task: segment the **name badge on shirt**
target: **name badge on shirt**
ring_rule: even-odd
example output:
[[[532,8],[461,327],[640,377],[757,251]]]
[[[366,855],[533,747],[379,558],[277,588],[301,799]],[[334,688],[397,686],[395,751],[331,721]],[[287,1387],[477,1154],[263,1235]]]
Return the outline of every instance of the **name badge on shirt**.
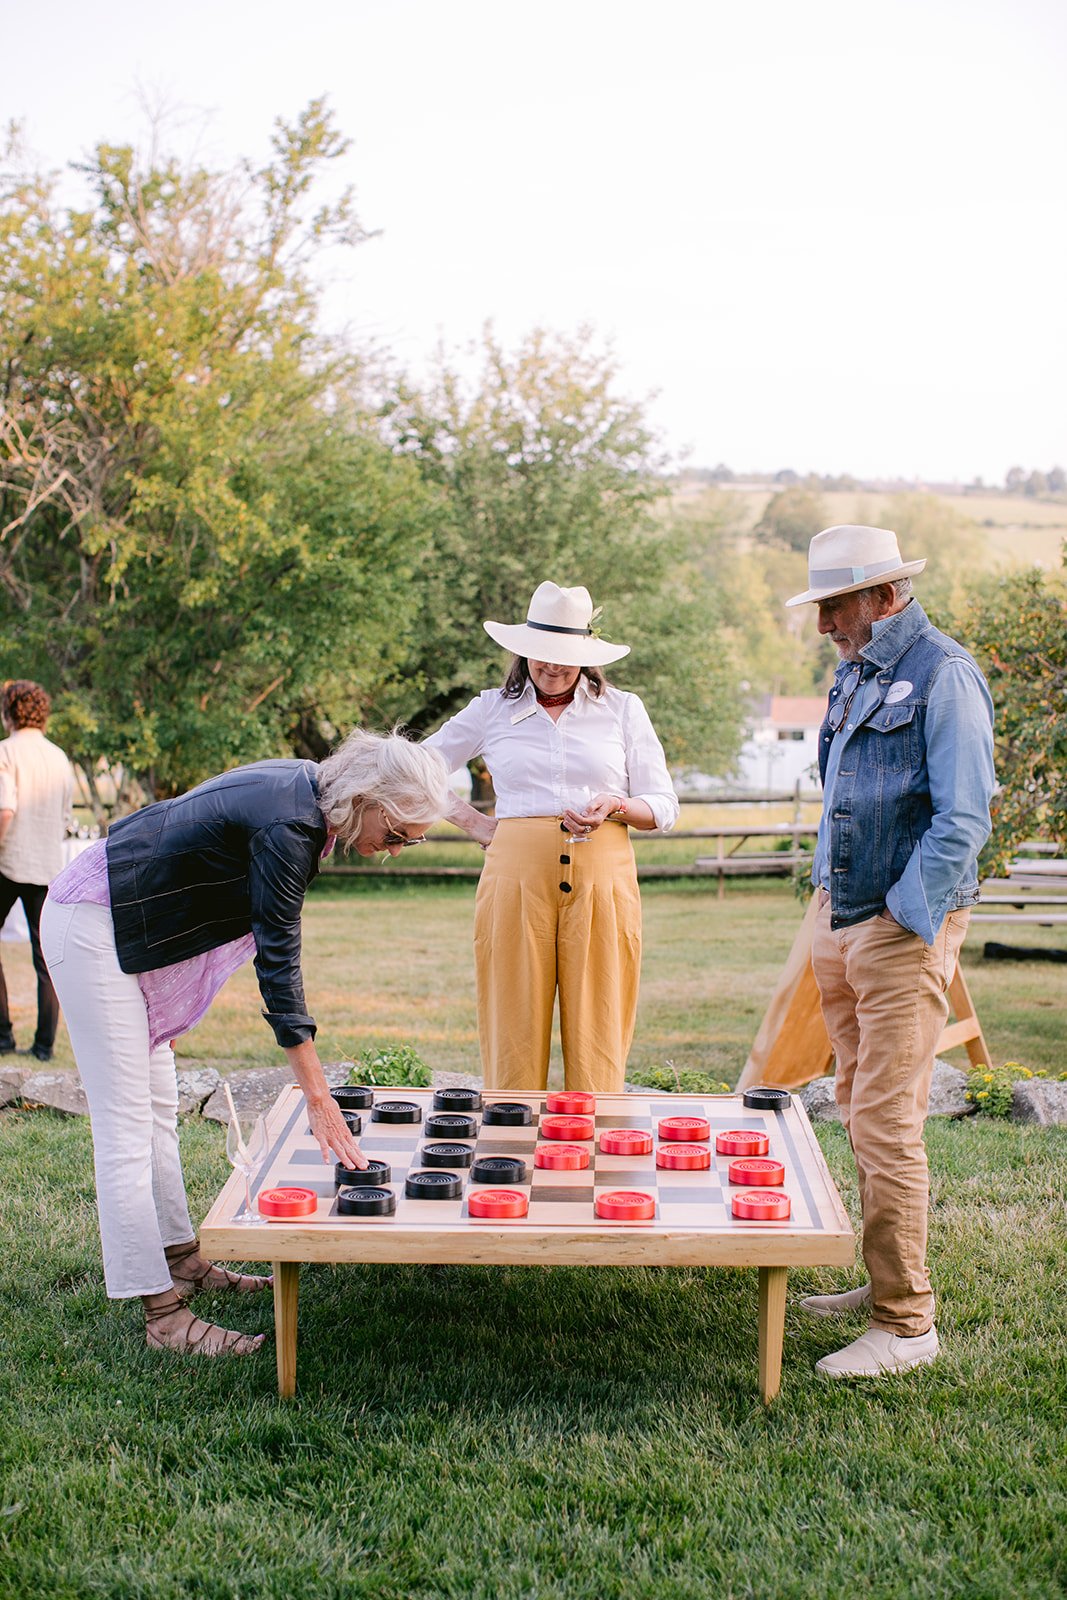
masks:
[[[518,724],[529,717],[535,715],[537,709],[536,705],[528,706],[511,716],[510,721],[512,725]]]
[[[906,680],[899,680],[892,684],[885,696],[885,704],[892,704],[904,700],[913,690],[913,682]]]

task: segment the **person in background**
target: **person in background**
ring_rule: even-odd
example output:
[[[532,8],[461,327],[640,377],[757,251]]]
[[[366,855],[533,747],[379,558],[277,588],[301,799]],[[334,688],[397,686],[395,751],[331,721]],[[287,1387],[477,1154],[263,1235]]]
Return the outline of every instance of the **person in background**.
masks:
[[[328,1088],[314,1043],[316,1025],[305,1004],[301,966],[301,914],[305,893],[335,841],[366,856],[420,842],[424,829],[443,814],[448,798],[446,769],[437,753],[398,737],[355,731],[327,761],[272,760],[241,767],[112,823],[108,836],[77,857],[52,884],[42,918],[43,950],[63,1005],[90,1112],[106,1288],[111,1299],[142,1298],[149,1346],[206,1355],[252,1353],[263,1341],[195,1318],[184,1300],[201,1289],[249,1292],[269,1286],[271,1279],[224,1270],[202,1258],[189,1216],[179,1155],[173,1038],[196,1025],[231,973],[252,956],[268,1023],[304,1093],[310,1126],[324,1157],[362,1168],[368,1165]]]
[[[490,636],[513,655],[503,688],[484,690],[425,741],[443,755],[451,771],[480,755],[491,771],[496,795],[495,821],[453,796],[447,816],[488,850],[476,897],[474,938],[480,1042],[486,1087],[496,1090],[543,1089],[547,1081],[554,1002],[558,991],[565,1082],[570,1090],[620,1092],[636,1019],[641,953],[641,907],[630,829],[670,829],[680,811],[659,741],[641,699],[610,686],[600,668],[627,655],[630,647],[598,638],[588,590],[545,582],[536,589],[524,624],[483,623]]]
[[[980,670],[965,648],[933,626],[911,591],[925,559],[903,562],[893,531],[849,524],[824,530],[810,541],[809,588],[786,603],[817,605],[819,632],[831,636],[840,657],[818,746],[825,797],[811,875],[819,901],[811,959],[828,1033],[836,1054],[836,1100],[855,1155],[863,1219],[863,1254],[870,1282],[858,1288],[800,1302],[813,1315],[834,1316],[860,1311],[869,1317],[869,1331],[817,1363],[817,1371],[833,1379],[897,1373],[935,1360],[939,1347],[926,1257],[929,1178],[923,1135],[936,1046],[948,1012],[947,994],[978,891],[976,859],[990,831],[989,805],[994,792],[992,699]]]
[[[63,845],[71,815],[74,780],[73,769],[65,753],[44,735],[52,707],[49,695],[41,685],[26,679],[7,682],[0,693],[0,719],[7,736],[0,744],[0,927],[17,901],[21,901],[29,931],[33,963],[37,978],[37,1019],[35,1035],[27,1053],[43,1063],[51,1059],[59,1020],[59,1002],[40,948],[40,919],[49,884],[63,868]],[[5,980],[0,965],[0,1054],[15,1052],[16,1047]]]

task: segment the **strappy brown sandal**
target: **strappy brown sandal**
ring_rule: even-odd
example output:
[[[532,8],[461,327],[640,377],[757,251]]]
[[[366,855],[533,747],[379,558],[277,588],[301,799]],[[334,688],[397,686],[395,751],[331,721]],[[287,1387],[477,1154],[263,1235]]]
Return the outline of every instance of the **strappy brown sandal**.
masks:
[[[194,1316],[178,1292],[160,1297],[144,1297],[147,1347],[156,1349],[207,1356],[254,1354],[263,1344],[264,1334],[249,1335],[208,1323]],[[149,1299],[161,1302],[150,1306]]]
[[[199,1239],[195,1238],[189,1242],[165,1247],[165,1255],[175,1290],[185,1299],[205,1291],[244,1293],[258,1292],[273,1287],[273,1276],[240,1273],[207,1261],[200,1255]]]

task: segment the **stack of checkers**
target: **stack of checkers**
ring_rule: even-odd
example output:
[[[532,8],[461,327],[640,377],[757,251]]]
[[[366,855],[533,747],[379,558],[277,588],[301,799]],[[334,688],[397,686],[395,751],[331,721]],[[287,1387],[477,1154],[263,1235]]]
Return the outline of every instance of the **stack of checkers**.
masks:
[[[455,1218],[576,1223],[585,1220],[619,1224],[649,1222],[658,1216],[657,1195],[677,1206],[707,1197],[729,1198],[729,1215],[737,1222],[783,1222],[791,1216],[791,1200],[782,1188],[787,1173],[767,1131],[740,1128],[714,1132],[702,1105],[664,1115],[670,1102],[653,1101],[653,1117],[627,1116],[628,1103],[613,1095],[611,1114],[598,1115],[595,1096],[571,1091],[484,1101],[477,1089],[437,1089],[424,1118],[424,1100],[405,1099],[402,1092],[342,1089],[333,1093],[349,1119],[363,1118],[362,1148],[370,1163],[365,1170],[336,1165],[336,1216],[388,1220],[400,1211],[408,1222],[438,1212],[451,1201]],[[318,1201],[314,1190],[285,1189],[261,1193],[260,1214],[278,1218],[314,1212]],[[782,1111],[791,1103],[788,1091],[767,1087],[745,1090],[743,1106],[765,1113]],[[777,1118],[761,1118],[772,1129]]]

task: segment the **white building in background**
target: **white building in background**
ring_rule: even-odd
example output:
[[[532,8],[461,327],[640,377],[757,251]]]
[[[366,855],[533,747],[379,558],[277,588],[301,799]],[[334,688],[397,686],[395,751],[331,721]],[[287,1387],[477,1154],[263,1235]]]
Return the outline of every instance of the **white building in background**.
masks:
[[[786,793],[795,791],[798,783],[802,794],[817,794],[820,787],[818,772],[818,734],[826,707],[826,697],[764,696],[756,704],[747,721],[747,733],[737,761],[737,781],[740,788],[755,792]]]

